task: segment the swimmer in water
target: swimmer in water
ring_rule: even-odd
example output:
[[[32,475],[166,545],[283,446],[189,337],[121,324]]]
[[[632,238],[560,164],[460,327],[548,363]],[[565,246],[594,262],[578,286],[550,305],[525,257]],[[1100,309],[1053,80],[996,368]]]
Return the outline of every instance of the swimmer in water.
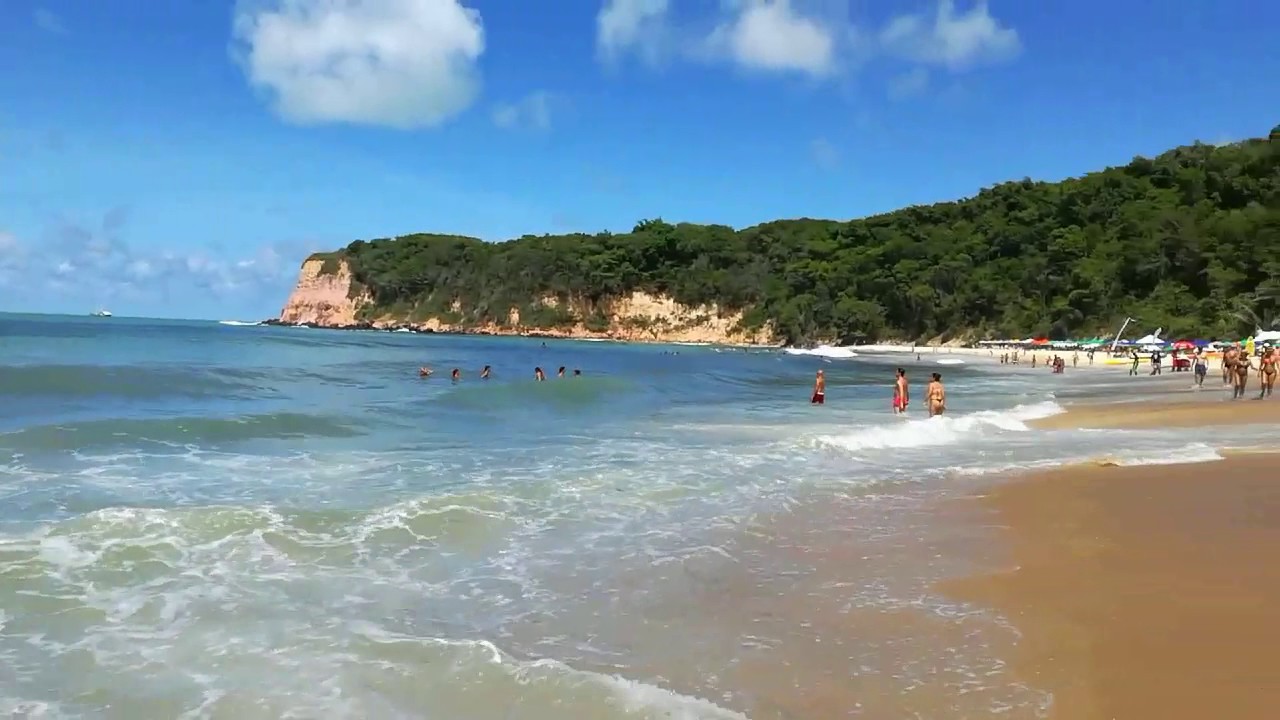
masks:
[[[936,372],[932,374],[932,380],[929,384],[926,391],[926,400],[930,416],[941,415],[945,410],[945,389],[941,381],[941,374]]]
[[[575,368],[573,372],[573,376],[577,377],[581,376],[581,370],[576,368]]]
[[[451,377],[452,381],[456,382],[461,379],[461,373],[458,368],[454,368],[451,372]]]
[[[811,399],[811,404],[816,404],[821,405],[825,403],[825,380],[824,371],[820,369],[816,373],[814,387]]]
[[[900,414],[905,413],[909,403],[909,389],[905,371],[903,368],[898,368],[896,372],[892,406],[894,414]]]
[[[541,367],[535,367],[534,376],[535,374],[535,380],[540,381],[545,381],[545,375]]]
[[[419,376],[425,378],[430,376],[433,371],[429,368],[424,366],[419,368]]]
[[[480,374],[480,378],[486,380],[490,378],[491,370],[491,366],[487,365],[483,367],[483,368]]]
[[[560,366],[557,372],[557,378],[561,378],[565,377],[566,369],[564,366]]]

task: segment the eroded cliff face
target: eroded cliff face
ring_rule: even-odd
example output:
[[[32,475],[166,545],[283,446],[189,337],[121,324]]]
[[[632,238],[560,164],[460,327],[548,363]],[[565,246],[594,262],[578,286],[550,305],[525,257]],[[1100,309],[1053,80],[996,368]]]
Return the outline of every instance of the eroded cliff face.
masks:
[[[280,322],[288,324],[312,324],[329,327],[351,326],[357,323],[357,313],[361,306],[369,301],[367,294],[361,293],[351,298],[352,278],[349,268],[345,262],[338,262],[337,273],[323,273],[325,261],[317,259],[308,259],[302,264],[297,284],[287,300],[279,318]]]
[[[536,335],[550,337],[613,339],[631,341],[751,344],[764,345],[777,344],[770,328],[745,332],[738,329],[743,314],[739,312],[722,312],[714,305],[691,307],[680,304],[670,298],[637,291],[596,306],[570,302],[567,308],[580,318],[598,314],[607,319],[606,327],[589,328],[581,322],[569,327],[545,328],[523,326],[517,307],[509,310],[506,324],[452,324],[435,317],[417,323],[390,315],[363,320],[376,328],[405,327],[422,331],[509,335]],[[372,300],[365,292],[351,293],[352,277],[347,263],[338,261],[337,272],[323,273],[324,261],[309,259],[303,263],[298,283],[281,312],[280,322],[287,324],[311,324],[327,327],[349,327],[359,324],[358,312]],[[562,302],[552,296],[539,300],[546,306],[560,306]],[[455,301],[453,310],[458,313],[463,308]]]

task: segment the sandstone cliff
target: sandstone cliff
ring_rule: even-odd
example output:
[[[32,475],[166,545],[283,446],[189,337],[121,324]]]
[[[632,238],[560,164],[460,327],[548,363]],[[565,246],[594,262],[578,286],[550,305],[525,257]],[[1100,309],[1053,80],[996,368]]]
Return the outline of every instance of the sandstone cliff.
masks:
[[[352,276],[346,262],[309,259],[302,264],[297,283],[282,310],[279,321],[286,324],[311,324],[329,327],[339,327],[356,325],[359,308],[369,301],[367,294],[359,293],[352,297]],[[337,272],[324,272],[326,262],[337,262]]]
[[[670,298],[637,291],[613,299],[597,308],[570,302],[568,309],[581,319],[597,309],[607,320],[607,327],[588,328],[580,322],[568,327],[546,328],[523,326],[518,308],[511,308],[504,324],[452,324],[435,317],[416,322],[388,315],[367,317],[360,312],[372,301],[367,292],[353,288],[353,278],[346,263],[335,259],[325,260],[312,258],[303,263],[297,284],[280,313],[279,323],[298,325],[305,324],[326,327],[350,327],[362,325],[377,328],[408,328],[421,331],[502,335],[534,335],[551,337],[612,339],[629,341],[719,343],[777,345],[770,328],[745,332],[737,328],[743,316],[741,312],[722,312],[714,305],[692,307],[683,305]],[[538,300],[545,305],[558,306],[562,303],[552,296]]]

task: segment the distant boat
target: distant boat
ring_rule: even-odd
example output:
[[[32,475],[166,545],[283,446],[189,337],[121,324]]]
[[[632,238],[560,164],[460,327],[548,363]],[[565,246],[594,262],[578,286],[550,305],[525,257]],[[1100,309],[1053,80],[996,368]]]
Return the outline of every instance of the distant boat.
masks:
[[[104,309],[100,309],[90,314],[95,317],[112,317],[112,313],[108,310]]]

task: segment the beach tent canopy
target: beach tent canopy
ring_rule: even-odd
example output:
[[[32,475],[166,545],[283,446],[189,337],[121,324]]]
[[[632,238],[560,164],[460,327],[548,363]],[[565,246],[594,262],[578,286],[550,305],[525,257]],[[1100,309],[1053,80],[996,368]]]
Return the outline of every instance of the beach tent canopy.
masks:
[[[1139,339],[1134,343],[1141,345],[1162,345],[1167,343],[1167,341],[1162,339],[1156,334],[1151,334]]]
[[[1280,331],[1274,330],[1269,331],[1263,331],[1258,333],[1253,339],[1257,342],[1280,342]]]

